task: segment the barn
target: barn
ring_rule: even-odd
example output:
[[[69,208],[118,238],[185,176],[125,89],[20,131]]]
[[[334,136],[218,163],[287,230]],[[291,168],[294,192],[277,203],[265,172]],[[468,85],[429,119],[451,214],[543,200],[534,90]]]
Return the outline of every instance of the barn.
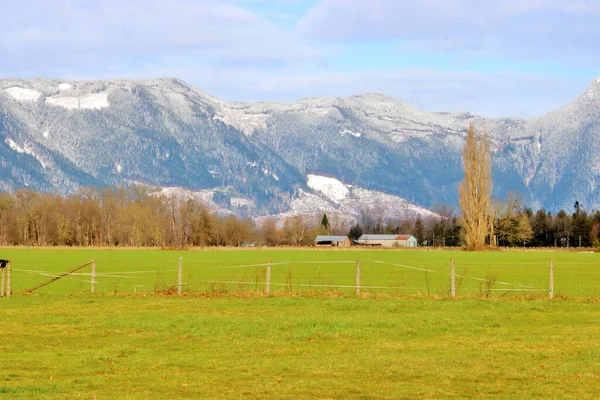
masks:
[[[317,236],[315,240],[315,246],[321,247],[325,246],[342,247],[350,247],[351,245],[350,239],[346,236]]]
[[[386,247],[417,247],[417,240],[414,236],[410,235],[391,235],[369,234],[364,234],[357,240],[361,244]]]

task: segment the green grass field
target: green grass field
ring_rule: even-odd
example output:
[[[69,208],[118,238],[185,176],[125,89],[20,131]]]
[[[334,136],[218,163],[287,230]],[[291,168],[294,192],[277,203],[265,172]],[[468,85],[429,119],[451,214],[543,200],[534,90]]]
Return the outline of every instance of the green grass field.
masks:
[[[366,251],[298,250],[221,250],[177,251],[93,249],[3,249],[1,257],[12,259],[13,269],[13,292],[19,293],[57,274],[94,259],[97,265],[97,293],[150,293],[175,289],[177,284],[178,257],[183,257],[184,288],[187,293],[238,292],[259,292],[264,290],[267,260],[272,259],[271,283],[273,292],[329,292],[354,293],[356,282],[356,260],[361,259],[361,284],[363,293],[412,296],[427,295],[448,296],[450,285],[450,260],[455,258],[458,292],[460,298],[487,295],[498,297],[531,296],[547,297],[550,258],[555,261],[555,292],[570,298],[587,297],[600,297],[600,253],[512,251],[475,253],[458,251],[397,251],[375,250]],[[82,293],[90,290],[90,266],[39,290],[40,294],[62,293],[67,294]],[[491,285],[484,280],[495,281]]]
[[[277,398],[393,399],[404,398],[598,398],[600,393],[600,318],[598,254],[535,252],[511,252],[479,253],[432,251],[221,250],[187,251],[77,249],[3,249],[1,257],[12,259],[14,297],[0,300],[0,399],[46,399]],[[23,290],[93,258],[97,261],[98,294],[90,295],[89,274],[64,278],[27,296],[18,295]],[[477,280],[497,275],[498,280],[512,285],[494,284],[493,288],[547,288],[549,258],[555,259],[557,299],[547,300],[547,292],[492,291],[489,299]],[[450,258],[456,259],[456,273],[464,275],[457,300],[448,299]],[[187,296],[163,295],[176,284],[178,259],[182,255]],[[355,285],[355,259],[361,259],[361,285],[396,288],[364,290],[360,299],[353,295],[355,288],[335,288]],[[277,296],[263,296],[265,266],[245,266],[264,263],[271,258],[273,287]],[[254,282],[242,284],[218,283],[214,281]]]

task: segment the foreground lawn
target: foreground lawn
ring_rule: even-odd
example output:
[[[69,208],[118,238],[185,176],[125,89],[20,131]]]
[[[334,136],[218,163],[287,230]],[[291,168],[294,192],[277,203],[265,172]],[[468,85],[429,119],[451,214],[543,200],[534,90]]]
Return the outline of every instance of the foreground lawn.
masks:
[[[332,297],[243,297],[68,295],[46,294],[0,300],[0,397],[11,399],[55,399],[276,398],[396,399],[470,397],[521,398],[599,398],[600,388],[600,303],[569,301],[468,300]]]

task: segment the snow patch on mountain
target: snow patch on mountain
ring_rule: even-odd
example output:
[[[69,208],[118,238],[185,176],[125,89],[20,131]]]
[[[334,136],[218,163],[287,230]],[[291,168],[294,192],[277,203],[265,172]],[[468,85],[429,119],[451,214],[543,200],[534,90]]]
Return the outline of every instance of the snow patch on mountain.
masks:
[[[94,93],[84,96],[80,98],[80,108],[85,109],[98,109],[111,107],[108,100],[108,93],[104,92],[99,93]]]
[[[71,84],[67,83],[60,83],[58,86],[60,91],[63,91],[72,89],[73,86]]]
[[[63,96],[59,95],[46,98],[46,103],[53,106],[57,106],[69,109],[85,109],[96,110],[110,107],[110,104],[108,100],[108,93],[104,92],[92,93],[85,95],[76,97],[70,96]]]
[[[350,192],[347,186],[338,180],[334,178],[310,174],[307,177],[307,186],[310,188],[323,194],[328,198],[335,202],[338,202],[348,197]]]
[[[213,119],[223,122],[227,125],[239,130],[250,137],[256,130],[267,130],[267,122],[271,115],[270,109],[261,106],[261,103],[256,104],[226,103],[222,101],[216,101],[218,107],[215,111],[215,115]]]
[[[290,211],[292,215],[296,215],[308,213],[312,214],[316,211],[325,212],[330,212],[336,209],[334,205],[330,202],[314,194],[306,192],[300,189],[298,197],[293,200],[290,205],[290,209],[288,212],[289,215]]]
[[[43,94],[38,91],[34,90],[20,87],[11,87],[3,90],[4,92],[11,96],[14,99],[21,102],[28,102],[37,101]]]
[[[279,181],[279,176],[273,172],[266,168],[263,168],[262,171],[265,176],[271,176],[274,180]]]
[[[343,226],[345,230],[349,230],[350,226],[356,221],[355,217],[346,213],[342,210],[338,209],[337,205],[314,194],[306,192],[300,189],[296,198],[292,200],[287,211],[276,215],[261,216],[254,219],[257,225],[260,226],[268,219],[274,220],[278,228],[283,228],[286,219],[294,217],[301,217],[304,222],[318,224],[321,220],[324,213],[326,213],[331,224],[337,226]]]
[[[222,215],[233,215],[234,213],[228,209],[220,206],[214,202],[213,197],[217,189],[206,189],[194,191],[179,187],[164,187],[162,188],[153,188],[157,190],[156,194],[169,198],[174,198],[180,200],[198,200],[212,212]],[[236,204],[240,204],[243,207],[249,203],[240,198],[234,201]],[[146,185],[139,184],[142,186],[148,186]]]
[[[45,100],[46,104],[53,106],[57,106],[69,109],[79,109],[79,97],[47,97]]]
[[[276,215],[259,217],[254,220],[260,226],[267,218],[274,219],[278,227],[283,227],[286,219],[299,216],[306,222],[317,224],[321,221],[323,214],[327,214],[330,224],[342,230],[349,230],[352,225],[358,223],[376,223],[381,220],[384,224],[400,221],[412,220],[418,217],[425,219],[437,219],[438,215],[422,207],[415,205],[400,197],[377,191],[369,190],[358,187],[349,187],[348,196],[337,201],[331,198],[325,198],[322,191],[318,190],[319,194],[306,192],[300,189],[297,197],[292,200],[287,211]]]
[[[417,217],[426,218],[437,218],[437,214],[411,203],[405,199],[398,196],[354,186],[346,185],[334,178],[310,174],[308,178],[307,186],[315,191],[324,195],[326,199],[300,191],[300,196],[292,204],[292,211],[297,212],[301,211],[313,215],[316,211],[325,212],[335,210],[347,221],[355,222],[365,218],[371,218],[375,220],[388,220],[392,219],[403,220],[409,220]]]
[[[346,135],[350,135],[359,138],[357,137],[361,137],[361,133],[355,132],[352,131],[346,128],[340,131],[340,132],[342,136]]]
[[[376,219],[388,220],[392,219],[403,220],[410,220],[419,217],[426,219],[429,218],[437,218],[438,215],[422,207],[413,204],[401,197],[377,191],[356,187],[351,190],[351,198],[346,199],[342,202],[341,207],[357,219],[366,216]]]
[[[21,146],[9,138],[5,138],[5,143],[12,149],[18,152],[18,153],[27,154],[36,158],[43,168],[46,168],[46,164],[44,162],[29,146],[25,145]]]

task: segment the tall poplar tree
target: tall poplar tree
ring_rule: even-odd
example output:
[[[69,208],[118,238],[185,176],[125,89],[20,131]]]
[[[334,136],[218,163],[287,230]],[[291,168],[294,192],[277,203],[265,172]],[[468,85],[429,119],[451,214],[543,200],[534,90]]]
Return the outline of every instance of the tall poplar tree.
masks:
[[[485,245],[485,240],[490,231],[491,220],[489,216],[492,188],[490,143],[488,138],[477,134],[473,124],[468,127],[466,142],[462,152],[465,176],[459,187],[459,202],[462,213],[462,224],[464,229],[465,241],[467,249],[472,250],[482,249]]]

